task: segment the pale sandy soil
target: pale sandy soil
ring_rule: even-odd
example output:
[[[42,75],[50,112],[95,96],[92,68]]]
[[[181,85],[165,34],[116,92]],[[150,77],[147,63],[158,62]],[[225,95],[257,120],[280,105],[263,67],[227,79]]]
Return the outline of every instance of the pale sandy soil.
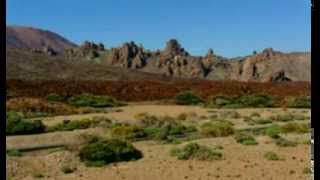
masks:
[[[300,144],[295,147],[277,147],[268,136],[256,136],[256,138],[260,144],[256,146],[245,146],[237,143],[231,135],[230,137],[194,140],[201,144],[209,146],[218,145],[223,146],[223,159],[214,161],[178,160],[174,157],[170,156],[169,150],[175,146],[183,146],[186,142],[180,145],[166,144],[162,144],[152,141],[143,141],[133,143],[135,147],[142,151],[145,156],[141,159],[136,161],[116,163],[100,168],[89,168],[84,166],[78,159],[77,152],[73,151],[59,151],[52,153],[48,150],[27,153],[20,157],[7,157],[6,163],[7,175],[14,179],[25,180],[34,179],[33,174],[40,173],[44,175],[43,179],[60,180],[121,180],[125,179],[130,180],[183,180],[187,179],[194,180],[236,179],[251,180],[263,179],[284,180],[307,180],[309,175],[302,172],[304,168],[310,166],[310,146],[305,144]],[[207,109],[195,106],[157,105],[132,105],[120,108],[122,112],[105,113],[49,117],[44,119],[45,125],[53,125],[66,119],[71,120],[76,120],[98,116],[102,116],[121,121],[133,121],[136,114],[146,112],[153,115],[160,116],[168,115],[174,117],[182,113],[194,112],[199,116],[203,115],[208,117],[213,114],[218,114],[222,111],[230,111],[226,109]],[[78,130],[67,132],[56,132],[37,135],[21,136],[14,136],[6,137],[7,148],[35,145],[39,144],[62,143],[70,144],[80,142],[79,136],[84,133],[104,135],[106,131],[102,128],[93,128],[85,130]],[[310,110],[296,109],[289,109],[286,111],[282,109],[232,109],[231,111],[235,111],[239,112],[241,116],[247,116],[255,112],[259,113],[262,116],[268,116],[290,112],[295,112],[309,116]],[[309,134],[289,134],[284,136],[288,139],[301,142],[309,139]],[[277,161],[272,161],[266,160],[263,156],[268,151],[273,151],[280,155],[285,160]],[[78,168],[74,173],[67,174],[62,173],[60,168],[64,165],[72,166]],[[240,118],[238,119],[229,119],[235,124],[235,128],[240,128],[249,126]],[[213,111],[217,111],[219,113],[208,112],[208,110]]]
[[[309,153],[310,149],[308,145],[298,145],[297,147],[281,148],[275,146],[268,137],[258,137],[259,145],[255,146],[244,146],[235,142],[232,137],[203,139],[195,141],[208,146],[213,145],[220,145],[224,147],[222,151],[224,155],[223,160],[209,161],[199,161],[193,160],[183,161],[170,156],[169,152],[171,148],[178,145],[160,145],[150,141],[138,142],[133,144],[139,149],[143,151],[144,157],[137,161],[117,163],[100,168],[89,168],[84,166],[78,159],[75,153],[64,151],[57,152],[49,154],[33,155],[27,155],[17,158],[10,157],[7,161],[7,173],[16,179],[33,179],[33,174],[38,172],[44,174],[46,179],[59,179],[64,180],[87,179],[106,180],[104,179],[117,180],[125,179],[134,180],[161,180],[166,179],[170,180],[195,179],[209,180],[214,179],[250,179],[254,180],[258,179],[291,180],[303,180],[307,179],[308,175],[302,172],[304,168],[309,166]],[[266,151],[273,151],[285,159],[280,161],[267,161],[263,156]],[[60,169],[61,166],[66,164],[78,168],[73,174],[63,174]],[[177,146],[184,146],[182,144]]]
[[[141,113],[146,113],[157,116],[170,116],[175,117],[182,113],[195,113],[199,116],[205,116],[210,117],[210,115],[217,114],[224,111],[227,112],[234,111],[238,112],[242,116],[249,116],[253,113],[257,113],[264,117],[268,117],[273,115],[282,114],[290,112],[295,112],[306,115],[306,116],[310,116],[310,110],[304,109],[289,109],[285,110],[281,108],[261,108],[257,109],[253,108],[233,109],[211,109],[205,108],[198,106],[190,106],[168,105],[128,105],[128,106],[117,108],[122,110],[122,112],[98,113],[82,114],[62,116],[49,117],[45,118],[41,118],[46,125],[50,126],[61,122],[64,120],[71,120],[90,119],[94,117],[104,117],[121,121],[135,121],[135,115]],[[240,126],[247,126],[247,123],[239,120],[240,119],[228,119],[235,123],[235,125]]]

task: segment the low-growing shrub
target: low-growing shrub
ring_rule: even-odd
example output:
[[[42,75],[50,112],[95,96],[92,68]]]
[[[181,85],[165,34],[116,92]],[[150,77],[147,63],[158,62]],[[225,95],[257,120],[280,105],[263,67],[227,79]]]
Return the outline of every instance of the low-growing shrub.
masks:
[[[45,127],[41,120],[37,120],[31,121],[33,120],[26,120],[22,118],[24,117],[20,115],[12,112],[6,114],[6,135],[15,135],[32,134],[41,133],[45,131]]]
[[[284,147],[294,147],[298,144],[292,141],[290,141],[286,139],[281,137],[282,138],[279,138],[275,140],[277,146]]]
[[[229,118],[233,119],[236,119],[241,117],[240,113],[239,113],[236,111],[222,111],[219,113],[219,117],[223,119],[231,119]]]
[[[288,123],[282,126],[281,127],[281,132],[286,133],[308,133],[310,130],[309,126],[307,125],[309,124],[295,123]]]
[[[239,97],[238,101],[246,107],[273,107],[273,101],[272,97],[267,95],[261,94],[255,94],[257,95],[253,95],[241,96]]]
[[[68,99],[68,103],[71,105],[78,107],[93,107],[97,108],[102,107],[118,107],[123,105],[125,104],[121,103],[114,99],[108,96],[99,96],[88,94],[82,94],[80,95],[74,96]]]
[[[213,121],[202,124],[201,127],[200,131],[202,135],[209,137],[214,137],[227,136],[234,133],[234,130],[232,122],[226,121],[220,120],[222,121]]]
[[[128,126],[121,125],[123,126],[119,126],[112,128],[111,133],[112,137],[117,138],[119,138],[125,140],[131,140],[133,139],[146,137],[146,135],[147,135],[143,129],[135,125],[126,125]]]
[[[235,108],[254,107],[273,107],[274,105],[273,98],[270,96],[262,94],[257,94],[253,95],[235,96],[223,96],[225,95],[216,96],[213,101],[207,104],[207,107],[214,107]]]
[[[291,114],[290,113],[286,114],[278,115],[274,117],[271,117],[276,121],[284,122],[293,121],[294,120],[294,116]]]
[[[6,150],[6,155],[11,156],[21,157],[23,155],[22,152],[18,151],[20,150],[13,149],[10,149]]]
[[[126,161],[135,160],[142,158],[142,152],[137,149],[131,144],[127,142],[121,140],[115,139],[110,139],[108,140],[98,141],[93,143],[89,143],[80,149],[79,157],[80,155],[80,160],[86,162],[86,165],[91,166],[100,166],[114,162]]]
[[[299,121],[308,119],[308,117],[301,114],[294,114],[293,117],[294,120],[298,120]]]
[[[277,125],[273,124],[275,125],[272,125],[265,130],[266,135],[267,135],[272,138],[276,139],[280,137],[279,135],[281,132],[281,127]]]
[[[249,116],[252,117],[261,117],[261,115],[259,113],[255,112],[254,112]]]
[[[276,153],[272,152],[269,152],[265,153],[264,157],[268,160],[277,161],[277,160],[281,160],[281,159]]]
[[[136,115],[135,114],[135,119],[137,119],[139,126],[146,127],[160,127],[162,126],[164,122],[160,120],[160,119],[153,115],[149,115],[148,113],[140,113]]]
[[[202,146],[196,143],[190,143],[181,148],[173,148],[170,153],[172,156],[176,156],[179,160],[187,160],[191,159],[202,160],[218,160],[222,158],[222,153],[217,151],[214,149],[206,146]]]
[[[179,124],[168,124],[166,125],[158,128],[148,127],[150,128],[145,128],[144,131],[147,135],[149,137],[156,140],[162,140],[169,141],[170,143],[170,139],[174,138],[174,136],[181,135],[185,135],[186,133],[195,132],[197,131],[196,127],[192,126],[187,126]]]
[[[234,137],[237,142],[242,144],[245,145],[257,145],[258,143],[252,135],[248,133],[240,132],[238,133],[236,133]]]
[[[98,120],[83,119],[81,120],[64,120],[63,122],[53,126],[49,127],[48,130],[49,132],[54,131],[70,131],[78,129],[86,129],[88,128],[97,126],[97,125],[102,122]]]
[[[296,98],[288,102],[288,107],[293,108],[311,108],[311,98],[309,97],[300,97]]]
[[[186,91],[182,92],[176,95],[175,100],[176,100],[176,104],[183,105],[194,105],[199,104],[204,102],[204,100],[200,97],[196,95],[191,91]]]
[[[66,100],[66,97],[64,97],[54,93],[49,94],[46,98],[48,101],[53,101],[53,102],[57,101],[58,102],[62,102]]]

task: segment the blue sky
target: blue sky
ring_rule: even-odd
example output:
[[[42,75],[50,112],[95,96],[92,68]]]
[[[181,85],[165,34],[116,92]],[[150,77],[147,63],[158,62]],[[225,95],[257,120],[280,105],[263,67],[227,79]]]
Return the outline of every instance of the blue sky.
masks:
[[[134,41],[138,44],[143,44],[145,48],[153,50],[164,48],[166,41],[171,38],[176,38],[189,53],[196,55],[204,55],[210,47],[218,54],[227,57],[241,56],[251,54],[253,50],[260,51],[268,46],[284,52],[297,51],[310,51],[311,33],[310,0],[183,0],[92,0],[88,1],[82,0],[54,0],[50,1],[36,0],[7,0],[7,18],[7,25],[17,25],[32,26],[56,32],[74,42],[79,44],[86,40],[104,43],[107,48],[118,46],[127,41]]]

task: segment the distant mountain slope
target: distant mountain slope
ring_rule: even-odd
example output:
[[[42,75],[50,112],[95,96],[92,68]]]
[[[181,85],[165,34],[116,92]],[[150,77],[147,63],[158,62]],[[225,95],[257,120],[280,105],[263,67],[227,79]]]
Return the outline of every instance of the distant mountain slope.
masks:
[[[55,33],[48,31],[30,27],[16,26],[7,26],[6,29],[6,45],[12,47],[27,49],[40,49],[45,46],[49,46],[54,50],[58,52],[62,52],[65,49],[74,48],[78,46],[76,44],[71,42],[63,37]]]

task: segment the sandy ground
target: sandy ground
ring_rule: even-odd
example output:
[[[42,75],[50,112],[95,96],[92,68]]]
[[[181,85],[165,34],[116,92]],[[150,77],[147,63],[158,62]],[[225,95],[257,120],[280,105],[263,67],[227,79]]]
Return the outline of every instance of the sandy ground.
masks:
[[[179,146],[183,146],[186,142],[178,145],[168,144],[162,144],[152,141],[143,141],[133,143],[135,147],[143,152],[144,157],[136,161],[118,163],[114,163],[104,167],[98,168],[92,168],[86,167],[80,162],[76,152],[67,150],[54,152],[50,150],[44,150],[26,153],[21,157],[7,157],[6,164],[7,175],[14,179],[25,180],[34,179],[33,174],[40,173],[44,175],[43,179],[60,180],[83,180],[87,179],[98,180],[147,180],[151,179],[156,180],[183,180],[187,179],[194,180],[236,179],[251,180],[261,179],[274,180],[303,180],[308,179],[309,175],[303,173],[303,169],[310,166],[309,156],[310,146],[305,144],[300,144],[295,147],[277,147],[269,137],[263,136],[256,137],[259,143],[257,146],[245,146],[238,143],[231,137],[200,139],[194,141],[207,146],[219,145],[223,147],[223,159],[214,161],[178,160],[174,157],[170,156],[169,152],[172,147]],[[207,109],[195,106],[136,105],[122,107],[122,112],[105,113],[49,117],[44,119],[45,125],[53,125],[66,119],[73,120],[102,116],[119,120],[133,121],[136,114],[147,112],[152,115],[161,116],[165,115],[176,116],[182,113],[194,112],[199,115],[209,116],[221,111],[231,111],[226,109]],[[100,128],[93,128],[93,129],[48,133],[39,135],[15,136],[6,137],[7,148],[12,148],[22,146],[50,143],[73,143],[79,141],[79,135],[84,133],[95,134],[104,134],[104,129]],[[257,112],[263,116],[269,116],[281,113],[293,112],[303,114],[308,116],[311,110],[295,109],[290,109],[286,110],[280,109],[232,109],[244,116]],[[266,160],[263,156],[268,151],[274,151],[285,160],[275,161]],[[286,138],[296,141],[304,141],[309,138],[309,134],[287,134]],[[72,167],[76,167],[76,171],[70,174],[64,174],[60,169],[64,164]],[[241,119],[231,119],[235,124],[236,128],[243,127],[247,124]]]
[[[244,146],[235,142],[231,136],[224,138],[214,138],[197,140],[200,144],[211,145],[220,145],[224,147],[222,151],[224,156],[222,160],[210,161],[199,161],[193,160],[183,161],[170,156],[169,152],[171,148],[178,145],[161,145],[154,142],[148,141],[133,143],[137,148],[143,151],[144,157],[137,161],[119,163],[115,163],[101,168],[89,168],[80,163],[75,153],[64,151],[59,151],[54,153],[37,155],[27,155],[17,158],[10,157],[7,161],[7,173],[16,179],[33,179],[33,174],[38,173],[45,175],[45,179],[59,179],[64,180],[73,179],[120,180],[124,179],[135,180],[147,180],[151,179],[158,180],[169,179],[167,180],[198,179],[206,180],[219,179],[250,179],[254,180],[258,179],[291,180],[303,180],[307,179],[308,175],[303,173],[303,169],[309,166],[309,145],[299,145],[296,147],[280,148],[271,143],[269,137],[258,137],[259,145],[255,146]],[[264,159],[263,154],[268,151],[273,151],[285,159],[280,161],[271,161]],[[67,165],[78,168],[73,174],[63,174],[60,169],[61,165]],[[177,146],[184,146],[182,144]]]
[[[134,116],[140,113],[147,113],[151,115],[160,116],[170,116],[175,117],[182,113],[195,113],[199,116],[205,116],[209,117],[214,114],[219,114],[219,112],[227,112],[234,111],[238,112],[242,116],[249,116],[253,113],[257,113],[264,117],[268,117],[274,115],[287,113],[291,112],[292,113],[299,113],[310,117],[310,110],[304,109],[287,109],[285,110],[281,108],[261,108],[257,109],[253,108],[231,109],[213,109],[205,108],[198,106],[193,106],[171,105],[130,105],[122,107],[115,109],[121,109],[121,112],[99,113],[82,114],[61,116],[42,118],[44,123],[49,126],[62,122],[64,120],[71,120],[90,119],[94,117],[104,117],[121,121],[131,121],[136,120]],[[233,122],[238,126],[247,126],[247,123],[239,120],[240,119],[229,119]]]

